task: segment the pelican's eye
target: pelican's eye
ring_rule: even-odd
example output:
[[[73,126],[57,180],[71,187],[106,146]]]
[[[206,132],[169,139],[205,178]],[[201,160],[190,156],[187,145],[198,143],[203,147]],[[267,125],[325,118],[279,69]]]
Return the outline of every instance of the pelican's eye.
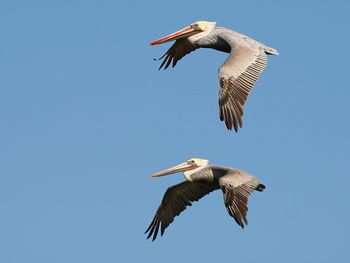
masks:
[[[195,161],[193,160],[189,160],[188,163],[189,164],[193,165],[194,163],[195,165]]]

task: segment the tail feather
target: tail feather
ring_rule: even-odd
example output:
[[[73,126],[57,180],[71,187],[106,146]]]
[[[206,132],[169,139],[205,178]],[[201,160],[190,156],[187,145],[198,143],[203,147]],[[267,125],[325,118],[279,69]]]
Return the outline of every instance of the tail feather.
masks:
[[[261,192],[266,188],[264,184],[259,184],[256,188],[255,190]]]
[[[265,53],[269,55],[279,55],[279,52],[277,51],[278,50],[270,47],[265,46],[264,49]]]

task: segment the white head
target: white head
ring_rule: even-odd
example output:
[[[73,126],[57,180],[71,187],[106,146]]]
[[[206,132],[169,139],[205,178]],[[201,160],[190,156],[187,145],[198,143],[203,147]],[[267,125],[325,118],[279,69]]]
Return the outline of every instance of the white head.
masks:
[[[207,165],[208,165],[209,161],[205,159],[197,158],[193,158],[189,159],[186,163],[187,163],[194,166],[199,167],[203,167]]]
[[[197,21],[184,28],[162,38],[157,40],[150,43],[150,45],[156,45],[168,42],[169,41],[176,40],[182,38],[188,38],[189,41],[195,41],[207,35],[214,30],[215,26],[216,26],[216,22],[202,21]]]
[[[199,39],[207,35],[213,31],[216,26],[216,22],[202,21],[199,21],[192,23],[190,26],[194,28],[197,32],[198,31],[200,32],[196,34],[189,37],[188,36],[189,41],[194,42]]]
[[[187,161],[187,163],[191,165],[192,165],[193,169],[184,171],[184,176],[188,181],[192,181],[192,179],[191,175],[197,171],[208,165],[209,161],[205,159],[197,158],[193,158]]]
[[[175,173],[180,172],[184,172],[185,178],[190,181],[190,175],[194,173],[196,171],[208,165],[209,161],[205,159],[197,158],[192,158],[192,159],[167,169],[151,175],[151,177],[157,177]]]

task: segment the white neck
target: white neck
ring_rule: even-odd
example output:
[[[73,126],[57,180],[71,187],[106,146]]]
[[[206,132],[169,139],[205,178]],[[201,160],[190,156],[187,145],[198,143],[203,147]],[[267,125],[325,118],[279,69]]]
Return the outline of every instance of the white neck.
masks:
[[[186,180],[191,182],[193,181],[192,179],[192,175],[200,170],[204,168],[208,165],[208,162],[205,163],[207,164],[198,167],[194,169],[187,171],[184,172],[184,176]]]

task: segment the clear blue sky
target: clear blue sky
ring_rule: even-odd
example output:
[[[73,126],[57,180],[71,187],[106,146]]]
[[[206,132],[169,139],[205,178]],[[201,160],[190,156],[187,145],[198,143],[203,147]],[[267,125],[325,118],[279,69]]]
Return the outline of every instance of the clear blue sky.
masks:
[[[349,187],[350,127],[349,51],[350,4],[346,1],[195,1],[12,1],[1,0],[0,8],[0,262],[9,263],[86,262],[220,262],[350,262],[349,249],[350,232]],[[217,69],[227,55],[211,50],[199,50],[180,61],[174,70],[158,71],[159,62],[152,61],[163,54],[171,44],[149,47],[149,42],[183,27],[196,20],[209,20],[243,33],[280,50],[280,57],[270,57],[269,64],[254,89],[245,107],[244,128],[237,134],[227,131],[223,123],[219,121],[217,100],[218,88]],[[267,187],[265,192],[251,195],[248,219],[250,224],[242,231],[226,213],[220,191],[204,198],[176,218],[163,237],[152,242],[143,234],[154,214],[167,187],[183,180],[182,174],[151,180],[147,175],[192,157],[208,158],[212,163],[244,169],[260,178]]]

